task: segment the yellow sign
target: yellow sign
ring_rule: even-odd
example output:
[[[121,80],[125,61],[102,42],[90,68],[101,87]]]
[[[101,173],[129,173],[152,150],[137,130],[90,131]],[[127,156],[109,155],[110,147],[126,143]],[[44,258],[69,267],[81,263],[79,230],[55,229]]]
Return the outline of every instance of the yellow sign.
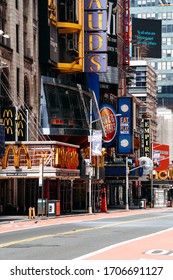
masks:
[[[170,169],[168,170],[155,171],[155,180],[166,180],[173,179],[173,166],[172,168],[168,168]]]
[[[27,168],[30,169],[31,169],[32,166],[30,156],[28,150],[28,148],[24,145],[19,146],[18,150],[14,145],[8,145],[5,151],[5,154],[3,158],[2,159],[2,169],[6,169],[7,168],[7,164],[9,152],[11,150],[14,156],[14,166],[15,168],[19,168],[20,166],[20,160],[21,150],[25,150],[24,151],[26,158]]]
[[[77,169],[77,168],[79,164],[79,158],[78,153],[76,148],[70,147],[57,147],[54,152],[53,161],[53,167],[72,169]],[[30,155],[27,147],[23,144],[17,148],[13,145],[9,144],[6,149],[4,157],[2,159],[2,169],[7,169],[8,157],[11,150],[14,157],[14,165],[15,169],[20,167],[20,162],[21,152],[23,149],[26,159],[27,168],[31,170],[32,165]],[[45,150],[47,151],[41,150],[36,150],[35,153],[35,157],[39,157],[39,159],[44,156],[44,159],[48,158],[51,153],[50,150]]]
[[[63,168],[74,169],[76,169],[78,167],[79,163],[78,154],[75,148],[68,148],[58,147],[60,148],[56,148],[55,155],[55,166]]]

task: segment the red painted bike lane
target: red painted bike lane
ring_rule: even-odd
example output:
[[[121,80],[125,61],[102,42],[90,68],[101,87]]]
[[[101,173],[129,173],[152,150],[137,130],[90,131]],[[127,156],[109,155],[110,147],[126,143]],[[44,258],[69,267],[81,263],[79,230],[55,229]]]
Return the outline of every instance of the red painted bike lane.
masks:
[[[173,260],[173,228],[167,230],[159,232],[143,237],[116,244],[93,253],[86,256],[81,257],[81,259],[86,260],[150,260]]]

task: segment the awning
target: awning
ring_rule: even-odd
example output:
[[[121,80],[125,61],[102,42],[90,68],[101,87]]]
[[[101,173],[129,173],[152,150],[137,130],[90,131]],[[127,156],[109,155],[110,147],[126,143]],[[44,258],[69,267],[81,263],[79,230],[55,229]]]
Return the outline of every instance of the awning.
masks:
[[[90,101],[92,98],[92,128],[97,130],[101,130],[104,137],[104,128],[100,114],[97,100],[94,91],[90,90],[87,88],[71,81],[63,80],[58,80],[53,78],[42,76],[41,83],[40,105],[41,119],[40,121],[41,125],[41,131],[43,135],[48,135],[51,139],[55,139],[60,141],[64,141],[63,138],[65,139],[70,143],[82,143],[86,140],[89,135],[90,119]]]

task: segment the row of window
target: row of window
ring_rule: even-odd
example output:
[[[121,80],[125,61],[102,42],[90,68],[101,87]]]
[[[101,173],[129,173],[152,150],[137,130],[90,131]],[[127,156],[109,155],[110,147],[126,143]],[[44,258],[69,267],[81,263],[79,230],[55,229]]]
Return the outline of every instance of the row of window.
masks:
[[[166,49],[162,49],[162,58],[169,57],[173,57],[173,50],[168,49],[164,50]]]
[[[133,7],[140,6],[138,7],[145,6],[158,6],[158,2],[154,0],[131,0],[131,7]]]
[[[162,37],[162,45],[168,45],[166,46],[171,45],[173,44],[173,37]]]
[[[168,61],[170,62],[161,61],[163,62],[157,62],[157,70],[168,70],[173,69],[173,62]]]
[[[159,61],[161,62],[150,62],[151,66],[156,70],[172,70],[173,68],[173,61],[166,61],[168,62],[164,61]]]
[[[149,19],[149,18],[151,19],[155,19],[168,20],[172,20],[173,18],[173,12],[168,12],[166,13],[157,13],[159,14],[153,13],[144,13],[140,14],[139,12],[138,17],[138,18]]]
[[[173,86],[159,86],[158,89],[158,93],[166,93],[164,94],[168,93],[172,93],[173,95]]]
[[[157,78],[159,82],[160,81],[169,81],[167,80],[172,81],[173,81],[173,75],[169,73],[167,74],[158,74]]]

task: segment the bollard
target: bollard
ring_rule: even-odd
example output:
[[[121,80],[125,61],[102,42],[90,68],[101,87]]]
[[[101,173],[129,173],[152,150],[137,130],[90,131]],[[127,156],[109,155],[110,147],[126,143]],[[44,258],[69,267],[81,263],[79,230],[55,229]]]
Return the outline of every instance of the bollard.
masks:
[[[30,207],[29,210],[29,214],[28,219],[36,218],[35,217],[35,207]]]
[[[102,188],[101,201],[101,212],[107,212],[107,208],[106,193],[106,188],[104,188],[106,187]]]

